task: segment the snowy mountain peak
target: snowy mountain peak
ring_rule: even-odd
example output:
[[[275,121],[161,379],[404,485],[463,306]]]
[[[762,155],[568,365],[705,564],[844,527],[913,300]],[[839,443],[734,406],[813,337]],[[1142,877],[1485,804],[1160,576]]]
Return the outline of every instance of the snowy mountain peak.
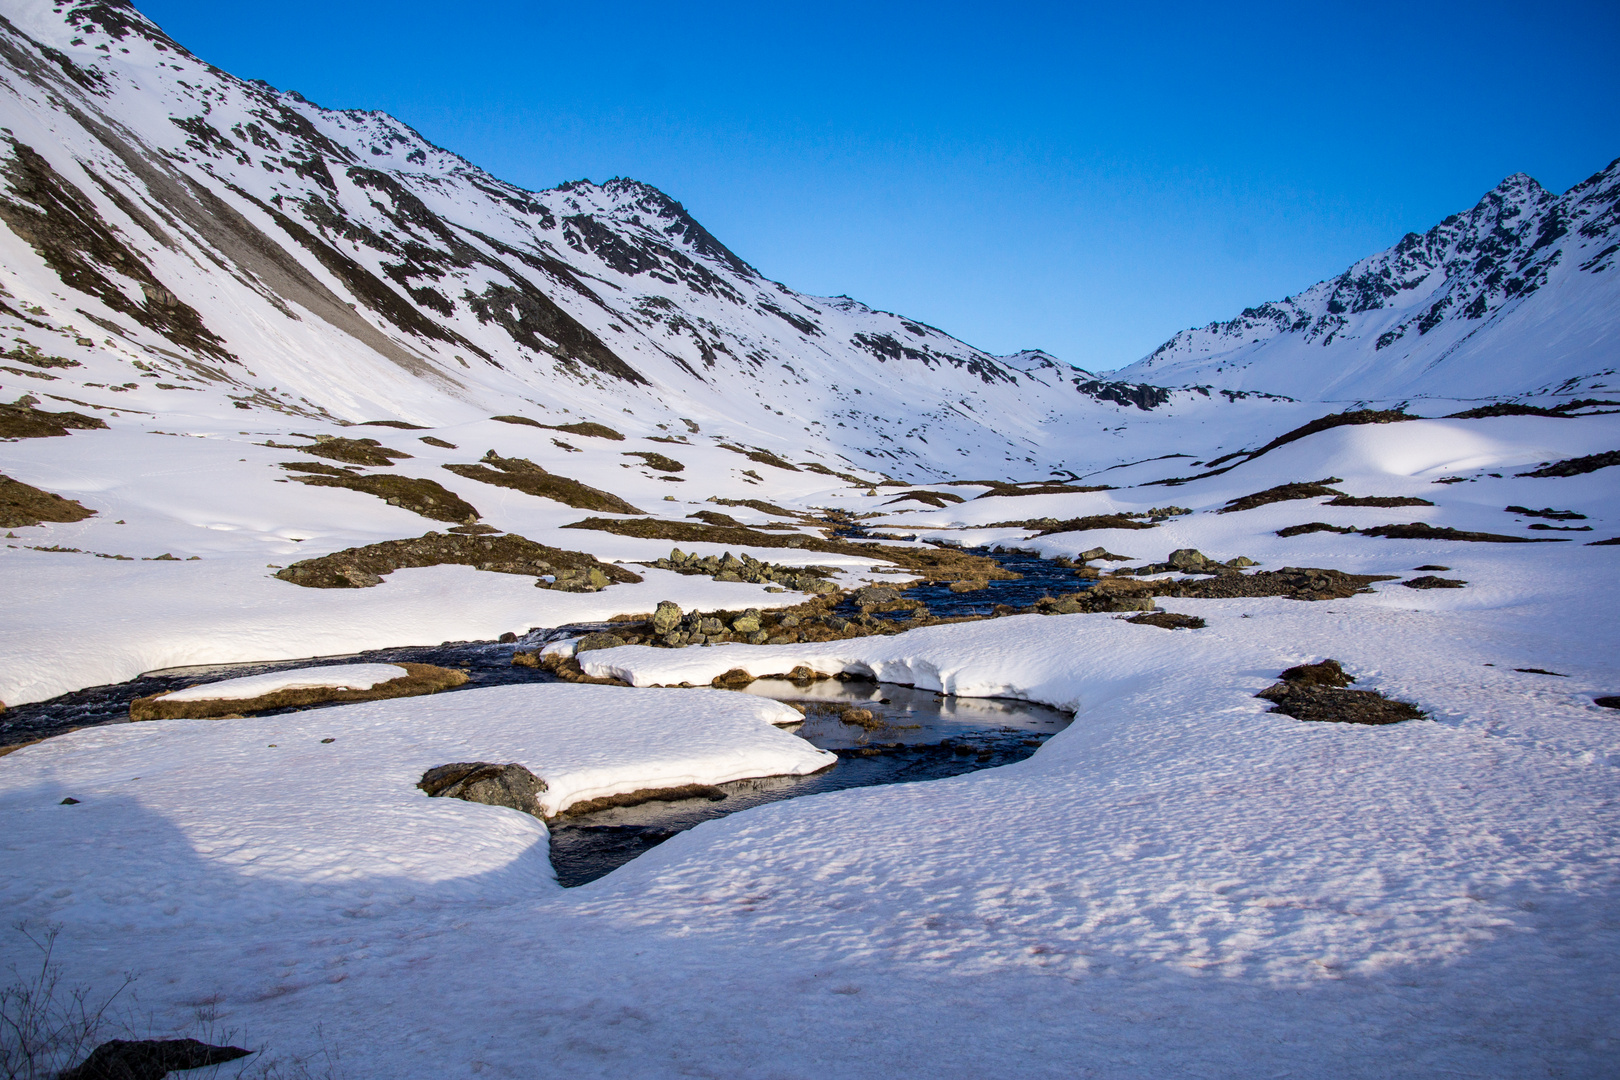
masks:
[[[238,79],[194,57],[123,0],[8,0],[0,27],[0,123],[11,135],[0,155],[0,287],[82,336],[87,321],[104,344],[99,362],[145,367],[98,374],[97,382],[192,379],[231,408],[357,422],[386,419],[437,425],[511,413],[556,423],[588,418],[640,435],[690,430],[779,453],[927,477],[984,471],[986,459],[1026,472],[1068,468],[1077,431],[1117,428],[1120,413],[1164,404],[1168,394],[1106,384],[1041,353],[1006,363],[929,325],[848,299],[807,296],[765,278],[703,226],[672,196],[636,179],[579,180],[532,192],[500,180],[381,111],[324,109],[295,92]]]
[[[1619,161],[1558,197],[1521,172],[1504,179],[1468,211],[1452,215],[1422,234],[1408,233],[1397,244],[1292,297],[1247,309],[1235,319],[1181,332],[1143,360],[1117,373],[1120,378],[1345,399],[1416,395],[1486,397],[1598,385],[1615,367],[1613,328],[1618,275],[1606,273],[1613,261],[1620,178]]]

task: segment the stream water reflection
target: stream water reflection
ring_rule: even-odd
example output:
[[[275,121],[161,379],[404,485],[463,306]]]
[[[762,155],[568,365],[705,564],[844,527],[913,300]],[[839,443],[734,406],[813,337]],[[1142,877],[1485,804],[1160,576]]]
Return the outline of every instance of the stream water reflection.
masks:
[[[791,702],[805,707],[806,721],[787,730],[839,756],[838,764],[813,775],[738,781],[720,786],[715,796],[616,807],[553,821],[550,855],[560,883],[569,888],[597,879],[685,829],[761,804],[849,788],[940,779],[1021,760],[1033,754],[1046,739],[1072,722],[1070,714],[1031,703],[1007,699],[961,698],[889,683],[825,680],[804,686],[781,680],[757,680],[741,691]],[[873,719],[859,724],[843,722],[840,715],[851,706],[871,711]]]

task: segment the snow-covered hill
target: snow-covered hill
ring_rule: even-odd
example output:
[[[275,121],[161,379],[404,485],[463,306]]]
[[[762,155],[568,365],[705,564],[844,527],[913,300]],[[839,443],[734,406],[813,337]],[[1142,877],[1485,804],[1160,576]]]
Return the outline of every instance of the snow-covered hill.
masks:
[[[434,426],[513,412],[544,421],[607,420],[636,434],[701,432],[775,450],[916,475],[1070,467],[1077,434],[1100,431],[1168,395],[1109,383],[1048,357],[999,359],[926,325],[843,298],[808,297],[765,279],[662,192],[634,180],[580,181],[533,193],[502,182],[383,113],[325,110],[296,95],[234,78],[187,52],[123,0],[7,0],[0,28],[5,185],[0,204],[0,275],[21,340],[84,365],[75,395],[161,414],[202,404],[353,422],[389,419]],[[39,390],[15,367],[0,387]],[[209,395],[151,388],[142,376]],[[97,392],[130,383],[121,399]]]
[[[1620,166],[1620,160],[1558,197],[1522,173],[1503,180],[1471,210],[1451,216],[1422,235],[1408,234],[1399,243],[1292,297],[1245,310],[1234,319],[1179,333],[1146,358],[1116,373],[1115,378],[1174,386],[1198,384],[1236,390],[1256,390],[1318,400],[1386,399],[1406,396],[1483,398],[1533,394],[1570,394],[1611,385],[1620,362]]]

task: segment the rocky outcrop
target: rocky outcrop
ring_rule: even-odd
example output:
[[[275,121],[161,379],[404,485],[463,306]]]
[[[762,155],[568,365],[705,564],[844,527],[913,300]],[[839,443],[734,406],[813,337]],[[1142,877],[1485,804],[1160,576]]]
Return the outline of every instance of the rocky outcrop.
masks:
[[[162,1080],[172,1072],[185,1071],[220,1065],[250,1055],[253,1051],[231,1046],[215,1046],[189,1038],[176,1040],[113,1040],[96,1047],[82,1063],[57,1075],[57,1080]]]
[[[15,404],[0,406],[0,438],[30,438],[66,436],[70,429],[83,430],[104,429],[108,426],[100,419],[69,411],[57,412],[38,410],[31,406],[38,400],[26,395]]]
[[[34,487],[0,474],[0,528],[12,528],[34,526],[46,522],[70,523],[94,516],[96,511],[85,507],[76,501]]]
[[[638,515],[645,513],[615,495],[573,479],[552,473],[525,458],[505,458],[490,449],[479,464],[446,464],[444,468],[460,476],[550,499],[575,508],[609,513]]]
[[[826,580],[826,575],[835,572],[830,568],[773,564],[755,559],[745,553],[739,556],[727,552],[720,556],[699,556],[674,548],[668,557],[656,560],[652,565],[684,574],[703,574],[719,581],[739,581],[753,583],[772,583],[802,592],[820,593],[837,592],[837,586]]]
[[[1329,659],[1313,664],[1296,666],[1283,672],[1280,681],[1255,696],[1275,703],[1270,711],[1287,715],[1303,721],[1385,725],[1420,718],[1425,714],[1411,704],[1387,698],[1375,691],[1362,691],[1346,689],[1355,679],[1344,671],[1338,661]]]
[[[534,576],[537,587],[574,592],[594,592],[613,584],[641,582],[640,576],[613,564],[601,563],[588,554],[541,545],[513,533],[499,536],[429,533],[419,538],[396,540],[344,550],[288,566],[274,575],[281,580],[310,588],[363,588],[380,584],[383,576],[397,569],[450,564],[470,565],[480,570]]]
[[[427,770],[416,786],[430,797],[455,798],[486,805],[506,807],[539,817],[544,817],[536,796],[548,790],[545,781],[519,763],[462,762],[443,765]]]

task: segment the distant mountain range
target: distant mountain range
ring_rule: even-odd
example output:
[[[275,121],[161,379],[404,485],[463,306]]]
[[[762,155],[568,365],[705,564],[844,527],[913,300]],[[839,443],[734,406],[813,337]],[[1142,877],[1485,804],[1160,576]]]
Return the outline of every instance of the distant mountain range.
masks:
[[[1422,235],[1414,234],[1293,297],[1247,309],[1234,319],[1179,333],[1148,357],[1114,374],[1116,379],[1272,392],[1316,400],[1373,399],[1403,396],[1476,397],[1577,393],[1611,384],[1620,362],[1620,170],[1620,160],[1558,197],[1524,174],[1509,176],[1466,213],[1454,214]]]
[[[1330,401],[1425,394],[1458,398],[1583,391],[1614,370],[1616,167],[1556,198],[1524,176],[1508,179],[1476,207],[1297,296],[1176,337],[1145,360],[1104,377],[1035,351],[998,358],[925,324],[844,298],[809,297],[763,277],[661,191],[633,180],[579,181],[534,193],[501,181],[381,112],[325,110],[294,93],[240,80],[193,56],[123,0],[5,0],[0,5],[1,279],[20,348],[43,348],[25,324],[75,327],[77,345],[166,385],[204,391],[184,404],[348,421],[392,420],[435,425],[500,413],[555,423],[600,418],[640,434],[709,435],[917,477],[1059,470],[1099,458],[1097,437],[1151,415],[1156,424],[1188,409],[1230,408],[1243,393]],[[91,388],[122,379],[97,367]],[[6,395],[32,384],[2,377]]]

